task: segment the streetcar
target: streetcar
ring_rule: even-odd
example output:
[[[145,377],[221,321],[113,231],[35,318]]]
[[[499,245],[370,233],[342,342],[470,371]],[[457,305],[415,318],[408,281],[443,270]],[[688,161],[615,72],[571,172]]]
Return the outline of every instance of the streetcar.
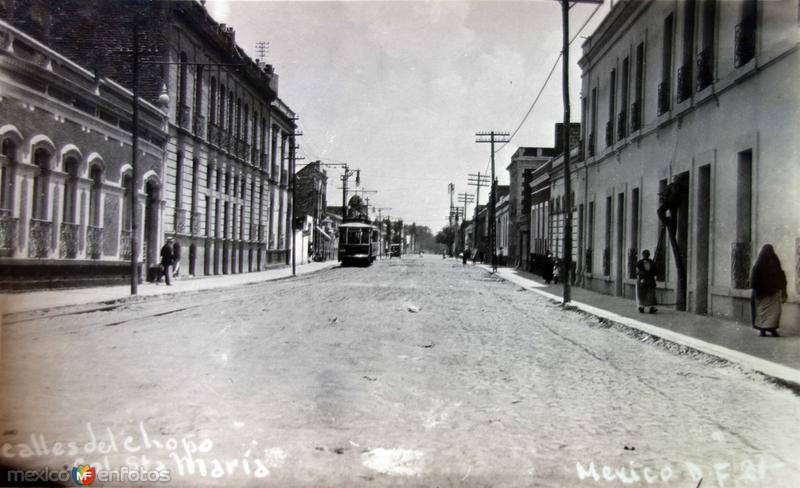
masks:
[[[379,232],[377,228],[369,223],[360,221],[352,221],[350,222],[343,222],[339,227],[339,261],[345,266],[355,264],[370,265],[377,257],[379,250]]]

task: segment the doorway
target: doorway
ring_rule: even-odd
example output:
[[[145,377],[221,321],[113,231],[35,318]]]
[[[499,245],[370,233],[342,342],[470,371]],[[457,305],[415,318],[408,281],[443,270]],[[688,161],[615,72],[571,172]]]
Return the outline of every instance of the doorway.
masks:
[[[685,311],[687,306],[687,269],[688,247],[689,225],[688,221],[690,176],[688,171],[677,175],[677,182],[681,190],[680,195],[680,205],[678,210],[677,237],[678,247],[682,263],[682,269],[678,268],[678,282],[676,288],[676,310]]]
[[[195,266],[196,268],[196,261],[197,255],[196,248],[196,244],[192,243],[189,248],[189,275],[194,276],[196,271]]]
[[[159,221],[158,216],[160,205],[159,185],[151,180],[146,183],[145,188],[146,199],[144,217],[144,237],[143,242],[145,246],[143,256],[143,260],[145,271],[149,270],[153,266],[157,265],[158,261],[158,236],[159,238],[158,225]]]
[[[623,251],[625,239],[624,237],[625,223],[625,193],[618,193],[617,202],[616,236],[617,235],[615,250],[615,296],[624,296],[624,258]]]
[[[709,276],[709,253],[710,231],[710,164],[700,167],[697,175],[696,227],[695,274],[694,305],[694,312],[700,314],[708,314]]]

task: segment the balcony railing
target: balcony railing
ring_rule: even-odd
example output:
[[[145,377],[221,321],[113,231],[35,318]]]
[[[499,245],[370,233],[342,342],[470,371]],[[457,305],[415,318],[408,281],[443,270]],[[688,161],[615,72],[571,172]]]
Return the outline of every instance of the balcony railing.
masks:
[[[756,35],[755,23],[753,20],[745,19],[740,24],[736,25],[735,30],[734,63],[736,68],[741,67],[752,59],[755,54],[755,45]]]
[[[59,257],[64,258],[73,259],[77,256],[78,248],[78,244],[79,224],[62,222],[60,226],[59,253]]]
[[[713,53],[712,48],[706,48],[698,54],[697,61],[697,78],[696,87],[697,91],[701,91],[713,83]]]
[[[637,100],[632,103],[631,108],[631,131],[636,131],[642,129],[642,111],[641,102]]]
[[[123,260],[130,260],[132,255],[131,248],[132,232],[129,230],[120,230],[120,258]]]
[[[670,109],[670,86],[669,81],[664,81],[658,85],[657,99],[658,105],[658,116],[667,113]]]
[[[14,252],[15,244],[17,236],[19,219],[12,217],[11,210],[4,209],[0,209],[0,256],[5,257],[12,256]]]
[[[190,107],[187,105],[182,105],[179,110],[178,115],[178,125],[183,128],[188,130],[190,129],[191,119],[190,117],[191,111]]]
[[[104,231],[102,227],[87,226],[87,256],[91,259],[99,259],[102,255],[102,246]]]
[[[731,277],[732,287],[736,289],[746,289],[750,288],[750,284],[749,275],[751,267],[751,246],[750,242],[735,242],[731,244]]]
[[[625,110],[623,108],[623,111],[619,112],[617,116],[617,132],[618,140],[624,139],[627,135],[627,119]]]
[[[595,134],[594,132],[590,132],[588,140],[588,147],[587,151],[589,156],[594,156],[595,152]]]
[[[206,119],[203,115],[195,114],[194,119],[193,131],[198,137],[202,138],[206,137],[205,131],[206,127]]]
[[[49,250],[52,240],[52,230],[53,224],[49,221],[35,219],[31,219],[29,233],[29,257],[42,258],[47,258],[49,254]]]
[[[612,120],[606,121],[605,132],[605,138],[606,146],[609,147],[613,146],[614,140],[614,124]]]
[[[677,73],[677,100],[679,103],[689,98],[692,93],[692,62],[688,62],[680,68]]]

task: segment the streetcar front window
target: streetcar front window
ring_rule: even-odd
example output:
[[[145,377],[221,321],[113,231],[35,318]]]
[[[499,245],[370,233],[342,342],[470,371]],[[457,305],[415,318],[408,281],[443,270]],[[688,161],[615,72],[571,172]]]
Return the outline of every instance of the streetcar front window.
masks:
[[[369,244],[369,229],[354,228],[356,229],[348,229],[345,235],[345,244]]]

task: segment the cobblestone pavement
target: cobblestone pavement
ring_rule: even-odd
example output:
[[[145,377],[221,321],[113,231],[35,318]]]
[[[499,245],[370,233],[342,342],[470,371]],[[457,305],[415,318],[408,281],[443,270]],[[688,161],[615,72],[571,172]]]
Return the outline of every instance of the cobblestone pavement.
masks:
[[[0,462],[17,467],[59,467],[88,461],[100,475],[122,467],[169,470],[170,486],[269,486],[282,487],[365,486],[576,487],[581,486],[800,487],[800,397],[712,359],[664,349],[556,305],[473,267],[432,256],[384,260],[366,268],[335,268],[295,279],[107,305],[86,306],[6,316],[2,332]],[[126,482],[104,484],[154,486],[133,480],[130,470]]]

